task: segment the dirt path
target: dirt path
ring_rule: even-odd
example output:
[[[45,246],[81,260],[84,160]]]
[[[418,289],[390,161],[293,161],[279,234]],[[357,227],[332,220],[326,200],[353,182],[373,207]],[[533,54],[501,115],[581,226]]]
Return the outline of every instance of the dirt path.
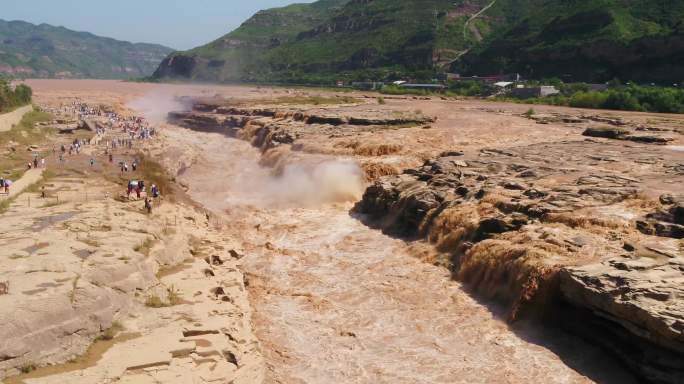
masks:
[[[493,6],[496,4],[497,0],[494,0],[478,12],[468,19],[464,25],[464,38],[467,39],[467,34],[468,28],[476,36],[477,41],[481,41],[482,37],[479,31],[476,27],[471,27],[471,23]]]
[[[410,245],[369,228],[349,215],[350,204],[309,207],[270,207],[260,204],[254,192],[240,191],[243,178],[259,178],[268,172],[256,166],[260,155],[246,143],[211,134],[191,133],[178,130],[172,140],[212,156],[210,160],[201,159],[183,173],[182,180],[191,186],[190,193],[195,199],[216,211],[224,212],[235,238],[241,239],[244,252],[243,267],[248,276],[256,330],[268,363],[270,383],[452,383],[499,382],[516,383],[539,382],[575,383],[618,380],[629,383],[595,349],[570,339],[525,328],[512,329],[497,317],[497,307],[484,305],[471,298],[459,283],[453,281],[445,269],[422,262],[412,255]]]
[[[17,109],[12,112],[0,115],[0,132],[8,131],[12,129],[13,126],[19,123],[25,114],[33,110],[33,105],[26,105],[28,106],[21,107]]]
[[[13,197],[22,193],[24,189],[37,182],[42,178],[43,169],[32,169],[25,172],[23,176],[18,180],[13,182],[11,186],[9,195],[0,195],[0,197],[4,198]]]

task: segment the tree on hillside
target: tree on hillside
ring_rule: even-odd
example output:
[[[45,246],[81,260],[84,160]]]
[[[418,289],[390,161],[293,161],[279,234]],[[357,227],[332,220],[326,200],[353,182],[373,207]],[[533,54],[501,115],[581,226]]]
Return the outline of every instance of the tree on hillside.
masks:
[[[13,90],[10,81],[4,79],[0,79],[0,112],[5,112],[30,103],[32,99],[32,90],[29,86],[22,84],[17,85]]]

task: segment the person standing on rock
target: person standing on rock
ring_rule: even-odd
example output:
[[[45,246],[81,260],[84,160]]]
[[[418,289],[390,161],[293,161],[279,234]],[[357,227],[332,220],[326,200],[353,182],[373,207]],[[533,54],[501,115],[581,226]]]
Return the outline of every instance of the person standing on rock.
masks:
[[[146,197],[145,200],[145,209],[147,210],[148,214],[151,214],[152,210],[152,201],[151,199]]]
[[[38,160],[37,155],[35,158],[34,156],[33,162],[33,166],[34,168],[38,168]]]

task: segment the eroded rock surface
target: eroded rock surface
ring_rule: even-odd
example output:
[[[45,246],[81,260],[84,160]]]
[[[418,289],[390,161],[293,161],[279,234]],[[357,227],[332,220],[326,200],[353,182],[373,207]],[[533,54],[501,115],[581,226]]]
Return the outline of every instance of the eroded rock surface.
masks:
[[[612,349],[648,380],[674,383],[682,377],[684,313],[681,284],[684,279],[684,247],[675,229],[681,213],[676,198],[660,198],[667,204],[658,209],[664,217],[655,223],[669,222],[669,229],[645,230],[639,216],[654,217],[648,210],[661,206],[661,202],[644,194],[644,189],[653,180],[672,178],[682,183],[682,174],[666,167],[680,155],[657,149],[648,150],[643,147],[624,147],[608,142],[578,140],[502,149],[484,149],[471,156],[454,156],[450,153],[425,163],[422,167],[406,170],[400,175],[381,178],[368,188],[354,210],[366,217],[367,222],[389,233],[407,237],[426,238],[449,255],[455,275],[481,294],[509,303],[511,319],[533,312],[560,298],[611,324],[612,332],[603,334],[579,329],[585,336],[605,339],[602,344]],[[635,349],[646,349],[645,353],[634,353]],[[654,235],[671,237],[676,239],[659,238]],[[646,157],[656,161],[643,162]]]
[[[673,241],[671,254],[660,252],[657,257],[641,256],[630,258],[615,258],[598,263],[562,269],[560,273],[561,289],[564,297],[575,306],[589,309],[594,316],[594,321],[607,333],[602,336],[595,330],[594,339],[617,353],[633,367],[639,367],[643,376],[653,381],[679,383],[684,375],[682,360],[684,353],[684,270],[684,258],[677,256],[677,245]]]

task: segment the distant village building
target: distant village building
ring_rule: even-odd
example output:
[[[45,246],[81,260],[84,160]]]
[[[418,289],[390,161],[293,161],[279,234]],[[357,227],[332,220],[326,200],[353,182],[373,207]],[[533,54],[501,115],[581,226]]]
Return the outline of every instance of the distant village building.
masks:
[[[352,82],[352,87],[356,89],[365,90],[379,90],[384,86],[384,82]]]
[[[498,82],[494,83],[494,87],[495,86],[502,89],[510,89],[516,83],[512,82],[506,81],[500,81],[502,82]]]
[[[604,91],[608,90],[609,87],[608,84],[588,84],[590,90],[595,91]]]
[[[513,88],[511,91],[511,96],[522,99],[535,98],[552,96],[560,93],[560,91],[553,86],[536,86],[538,87],[520,88]]]
[[[521,79],[519,74],[502,74],[498,75],[478,76],[462,76],[459,74],[451,73],[447,73],[446,76],[447,81],[473,81],[492,82],[515,81],[520,81]]]
[[[399,85],[401,88],[414,89],[422,90],[437,91],[442,91],[446,89],[447,88],[445,85],[441,84],[420,84],[408,83],[404,83]]]

